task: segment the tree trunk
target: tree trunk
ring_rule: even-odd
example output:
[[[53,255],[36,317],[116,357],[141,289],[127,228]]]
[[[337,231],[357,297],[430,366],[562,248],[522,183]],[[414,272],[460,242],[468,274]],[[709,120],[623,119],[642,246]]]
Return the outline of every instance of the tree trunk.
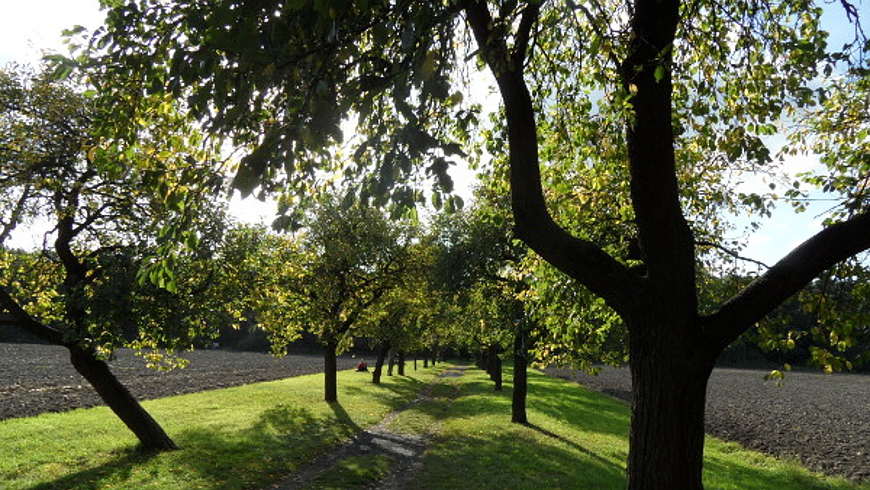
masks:
[[[78,373],[82,375],[94,388],[102,399],[109,407],[137,437],[144,449],[158,451],[178,449],[175,444],[162,428],[139,403],[119,380],[114,375],[105,362],[95,358],[92,354],[77,347],[70,347],[70,356],[72,364]]]
[[[648,324],[631,330],[630,336],[632,387],[633,399],[628,464],[629,490],[659,490],[679,488],[689,490],[702,490],[705,402],[707,383],[717,355],[702,347],[696,332],[694,342],[688,333],[680,340],[664,335],[663,329]]]
[[[337,342],[327,342],[324,357],[324,378],[325,400],[327,402],[337,402],[337,367],[336,356]]]
[[[527,339],[528,335],[526,329],[521,325],[515,337],[514,348],[513,392],[512,395],[512,416],[511,421],[515,423],[528,424],[526,409],[527,385],[527,366],[528,354]]]
[[[398,371],[398,375],[400,376],[404,376],[405,374],[405,358],[404,351],[399,351],[397,354]]]
[[[413,367],[414,371],[417,371],[417,355],[415,352],[413,362]]]
[[[373,370],[372,377],[372,382],[375,384],[380,384],[381,377],[383,365],[387,355],[388,355],[390,347],[389,343],[384,343],[378,353],[375,366]]]
[[[502,362],[499,356],[497,354],[494,358],[494,375],[495,391],[501,391],[502,389],[503,376],[502,375]]]
[[[423,361],[423,366],[424,368],[428,368],[429,366],[429,360],[428,356],[424,354]]]
[[[387,375],[392,377],[393,373],[393,369],[395,364],[395,354],[393,353],[389,355],[388,364]]]
[[[496,344],[489,347],[487,354],[487,361],[488,371],[491,379],[495,384],[495,391],[501,391],[502,387],[502,371],[501,360],[498,353],[499,348]]]

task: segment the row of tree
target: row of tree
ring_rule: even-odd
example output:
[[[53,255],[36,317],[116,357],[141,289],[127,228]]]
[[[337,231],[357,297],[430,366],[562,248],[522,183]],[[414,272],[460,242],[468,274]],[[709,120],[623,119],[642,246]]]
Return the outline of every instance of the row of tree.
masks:
[[[828,322],[807,334],[827,344],[812,357],[828,370],[848,366],[844,355],[866,331],[866,308],[827,309],[815,291],[829,291],[832,283],[855,285],[848,296],[866,301],[866,251],[870,245],[867,44],[853,3],[840,1],[846,23],[854,24],[854,40],[832,47],[821,24],[822,7],[810,1],[506,1],[220,2],[144,0],[109,4],[106,25],[95,33],[69,32],[83,47],[70,58],[54,57],[57,76],[77,69],[93,92],[79,97],[87,108],[70,120],[92,123],[84,138],[62,138],[60,147],[26,135],[62,135],[70,128],[62,117],[40,129],[28,115],[4,133],[20,137],[2,148],[14,158],[37,163],[5,178],[15,193],[4,206],[4,223],[18,223],[35,188],[24,183],[71,154],[77,171],[37,181],[69,183],[74,191],[45,200],[58,217],[53,254],[64,264],[62,300],[34,297],[31,303],[61,304],[70,325],[89,313],[82,300],[98,295],[101,246],[65,247],[114,207],[88,204],[86,192],[102,192],[99,179],[130,178],[145,192],[120,194],[142,210],[157,210],[154,231],[139,247],[154,251],[135,268],[140,279],[172,293],[194,287],[177,273],[208,235],[196,230],[209,200],[201,198],[225,169],[219,150],[226,143],[243,150],[232,184],[245,193],[280,195],[281,229],[304,225],[309,203],[327,179],[340,179],[341,204],[387,206],[395,218],[426,201],[421,182],[432,181],[431,200],[436,207],[459,208],[447,169],[460,158],[481,166],[492,206],[480,206],[468,216],[468,231],[435,233],[456,255],[445,260],[447,284],[463,284],[457,295],[445,286],[447,300],[432,318],[454,318],[486,352],[497,381],[497,351],[528,348],[523,332],[539,330],[539,355],[587,363],[627,349],[634,391],[628,468],[630,488],[701,488],[706,380],[723,349],[747,333],[787,348],[799,340],[778,328],[758,327],[785,299],[800,293]],[[726,214],[765,216],[777,199],[805,207],[805,185],[818,186],[838,201],[822,230],[748,281],[727,281],[729,260],[742,258]],[[493,75],[502,106],[487,121],[467,79],[473,61]],[[352,303],[338,302],[323,334],[338,350]],[[809,151],[819,156],[819,167],[796,178],[782,167],[788,156]],[[372,304],[392,294],[368,288],[369,269],[350,279],[370,293],[354,305]],[[768,179],[770,192],[738,192],[737,183],[747,177]],[[490,224],[508,239],[505,246],[480,246]],[[35,319],[31,328],[59,344],[68,340]],[[26,320],[8,292],[2,306]],[[143,231],[152,217],[129,221]],[[126,232],[121,219],[108,236]],[[28,92],[13,85],[3,96]],[[510,206],[494,204],[510,193]],[[318,315],[307,303],[299,310]],[[535,252],[522,252],[516,239]],[[344,134],[351,120],[356,134]]]

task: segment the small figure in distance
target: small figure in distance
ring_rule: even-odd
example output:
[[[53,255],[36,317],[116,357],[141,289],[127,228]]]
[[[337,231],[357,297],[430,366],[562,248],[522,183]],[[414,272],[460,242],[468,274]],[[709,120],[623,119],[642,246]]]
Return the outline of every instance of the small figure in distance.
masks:
[[[362,361],[357,364],[356,371],[359,372],[368,372],[367,365],[366,361]]]

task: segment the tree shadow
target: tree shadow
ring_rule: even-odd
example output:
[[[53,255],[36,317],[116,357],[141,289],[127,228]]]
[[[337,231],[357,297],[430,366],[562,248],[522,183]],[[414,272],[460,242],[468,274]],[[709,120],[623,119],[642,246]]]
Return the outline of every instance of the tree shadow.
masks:
[[[186,479],[176,484],[191,482],[211,488],[248,488],[262,486],[286,476],[301,465],[322,455],[362,431],[344,408],[337,404],[329,404],[333,412],[325,416],[315,414],[307,408],[288,405],[280,405],[264,411],[249,427],[239,430],[223,430],[220,426],[197,427],[184,430],[173,436],[181,449],[163,453],[142,453],[131,449],[123,450],[122,455],[101,465],[70,474],[51,482],[34,487],[39,489],[102,488],[109,483],[134,489],[137,485],[137,468],[152,458],[160,458],[156,465],[162,467],[161,474],[176,473]],[[143,484],[150,481],[148,475],[141,475]]]
[[[604,465],[618,466],[611,461],[569,439],[534,424],[528,423],[523,425],[541,434],[556,440],[566,445],[567,445]]]
[[[466,435],[444,439],[426,452],[422,473],[414,484],[418,488],[494,488],[530,489],[545,488],[571,488],[620,489],[625,487],[625,473],[623,467],[610,461],[595,457],[588,457],[590,453],[586,450],[579,455],[567,447],[557,444],[542,444],[527,433],[511,430],[498,433],[489,433],[480,436]],[[462,466],[462,471],[457,471],[458,464]]]
[[[363,431],[363,429],[352,419],[348,413],[340,403],[337,401],[328,403],[335,416],[335,420],[339,423],[347,427],[351,428],[354,433]]]
[[[33,490],[64,489],[71,488],[97,488],[102,486],[99,482],[110,478],[125,480],[129,478],[135,468],[155,457],[158,453],[151,451],[145,451],[137,447],[129,447],[118,451],[119,455],[117,458],[98,466],[67,475],[51,482],[39,484],[29,488]]]

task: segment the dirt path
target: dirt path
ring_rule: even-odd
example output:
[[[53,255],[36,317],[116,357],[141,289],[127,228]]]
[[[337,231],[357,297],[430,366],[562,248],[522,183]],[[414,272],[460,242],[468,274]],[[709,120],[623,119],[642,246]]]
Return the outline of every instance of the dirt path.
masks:
[[[409,488],[415,475],[422,467],[422,457],[430,441],[438,432],[440,427],[436,426],[429,427],[426,433],[422,435],[405,434],[390,429],[390,425],[403,412],[421,403],[432,399],[432,391],[438,380],[424,387],[416,398],[410,402],[386,415],[379,423],[357,434],[353,439],[342,446],[300,468],[292,477],[268,488],[275,490],[296,490],[308,488],[320,477],[335,469],[341,461],[351,457],[383,455],[388,457],[391,462],[389,470],[386,475],[378,481],[369,483],[365,488],[384,490],[396,490]],[[448,367],[438,378],[457,377],[462,376],[468,367]]]

